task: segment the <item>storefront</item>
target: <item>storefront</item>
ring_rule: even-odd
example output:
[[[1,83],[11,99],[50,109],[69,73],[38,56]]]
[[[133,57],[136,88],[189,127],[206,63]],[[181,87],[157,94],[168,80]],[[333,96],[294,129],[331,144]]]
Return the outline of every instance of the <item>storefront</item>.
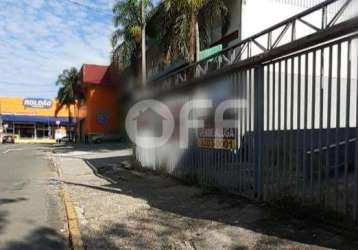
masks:
[[[62,128],[66,128],[68,133],[74,130],[74,125],[75,119],[68,118],[74,116],[74,109],[72,106],[70,109],[64,108],[55,113],[58,105],[56,101],[54,100],[39,98],[29,98],[21,99],[23,98],[0,97],[0,118],[2,130],[2,133],[15,135],[19,139],[54,139],[56,130]]]

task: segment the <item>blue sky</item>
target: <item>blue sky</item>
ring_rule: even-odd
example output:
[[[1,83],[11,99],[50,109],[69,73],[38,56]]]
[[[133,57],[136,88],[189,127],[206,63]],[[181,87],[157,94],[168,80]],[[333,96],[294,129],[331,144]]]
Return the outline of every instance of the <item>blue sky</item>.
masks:
[[[83,63],[104,64],[109,64],[110,48],[110,35],[113,29],[111,12],[111,8],[114,0],[0,0],[0,96],[45,97],[55,97],[57,90],[55,83],[57,76],[63,69],[74,66],[79,68]],[[93,8],[81,7],[70,2],[73,1],[81,3]],[[92,8],[98,9],[98,11],[92,10]]]

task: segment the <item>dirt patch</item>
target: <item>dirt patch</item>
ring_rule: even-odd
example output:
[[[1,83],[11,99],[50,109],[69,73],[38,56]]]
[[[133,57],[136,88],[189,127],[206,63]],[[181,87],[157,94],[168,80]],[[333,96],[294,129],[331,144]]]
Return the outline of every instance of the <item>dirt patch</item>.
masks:
[[[328,248],[341,249],[358,249],[358,245],[354,242],[332,232],[325,230],[320,227],[313,227],[297,220],[277,218],[264,207],[235,196],[207,192],[195,187],[184,185],[168,177],[154,175],[149,172],[142,172],[128,167],[128,159],[120,158],[100,159],[88,161],[83,161],[79,159],[64,159],[62,166],[67,190],[73,199],[79,215],[84,243],[88,249],[324,249]]]

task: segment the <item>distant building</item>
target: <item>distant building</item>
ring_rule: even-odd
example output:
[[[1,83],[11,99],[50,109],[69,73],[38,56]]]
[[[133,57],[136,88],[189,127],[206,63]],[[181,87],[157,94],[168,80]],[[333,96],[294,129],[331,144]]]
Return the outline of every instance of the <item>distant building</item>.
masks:
[[[118,97],[120,89],[120,81],[117,73],[114,67],[108,66],[92,65],[86,64],[82,66],[80,73],[80,80],[84,90],[85,99],[79,106],[77,116],[78,123],[77,124],[77,132],[82,142],[83,141],[91,141],[91,138],[100,136],[108,140],[119,138],[119,129],[120,105]]]
[[[0,132],[14,135],[19,139],[54,139],[56,129],[62,127],[69,128],[73,128],[76,120],[74,116],[75,112],[74,105],[68,109],[64,106],[58,113],[56,117],[55,112],[58,104],[56,100],[40,98],[31,98],[9,97],[0,97]]]

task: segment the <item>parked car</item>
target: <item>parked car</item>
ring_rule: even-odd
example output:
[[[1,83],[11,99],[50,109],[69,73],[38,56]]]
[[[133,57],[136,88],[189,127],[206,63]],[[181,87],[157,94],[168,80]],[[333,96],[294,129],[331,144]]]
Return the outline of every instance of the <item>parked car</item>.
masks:
[[[11,135],[4,135],[2,138],[2,144],[8,144],[6,143],[13,144],[15,143],[15,138]]]
[[[57,140],[57,141],[60,145],[61,143],[66,144],[74,143],[74,139],[69,137],[70,136],[64,136],[66,137],[62,137],[62,138]]]
[[[103,143],[107,143],[122,142],[123,140],[122,136],[117,134],[105,134],[107,135],[101,134],[91,134],[93,135],[89,135],[85,141],[87,143],[99,144]]]
[[[101,135],[97,135],[92,137],[92,142],[95,144],[100,144],[104,142],[104,137]]]

